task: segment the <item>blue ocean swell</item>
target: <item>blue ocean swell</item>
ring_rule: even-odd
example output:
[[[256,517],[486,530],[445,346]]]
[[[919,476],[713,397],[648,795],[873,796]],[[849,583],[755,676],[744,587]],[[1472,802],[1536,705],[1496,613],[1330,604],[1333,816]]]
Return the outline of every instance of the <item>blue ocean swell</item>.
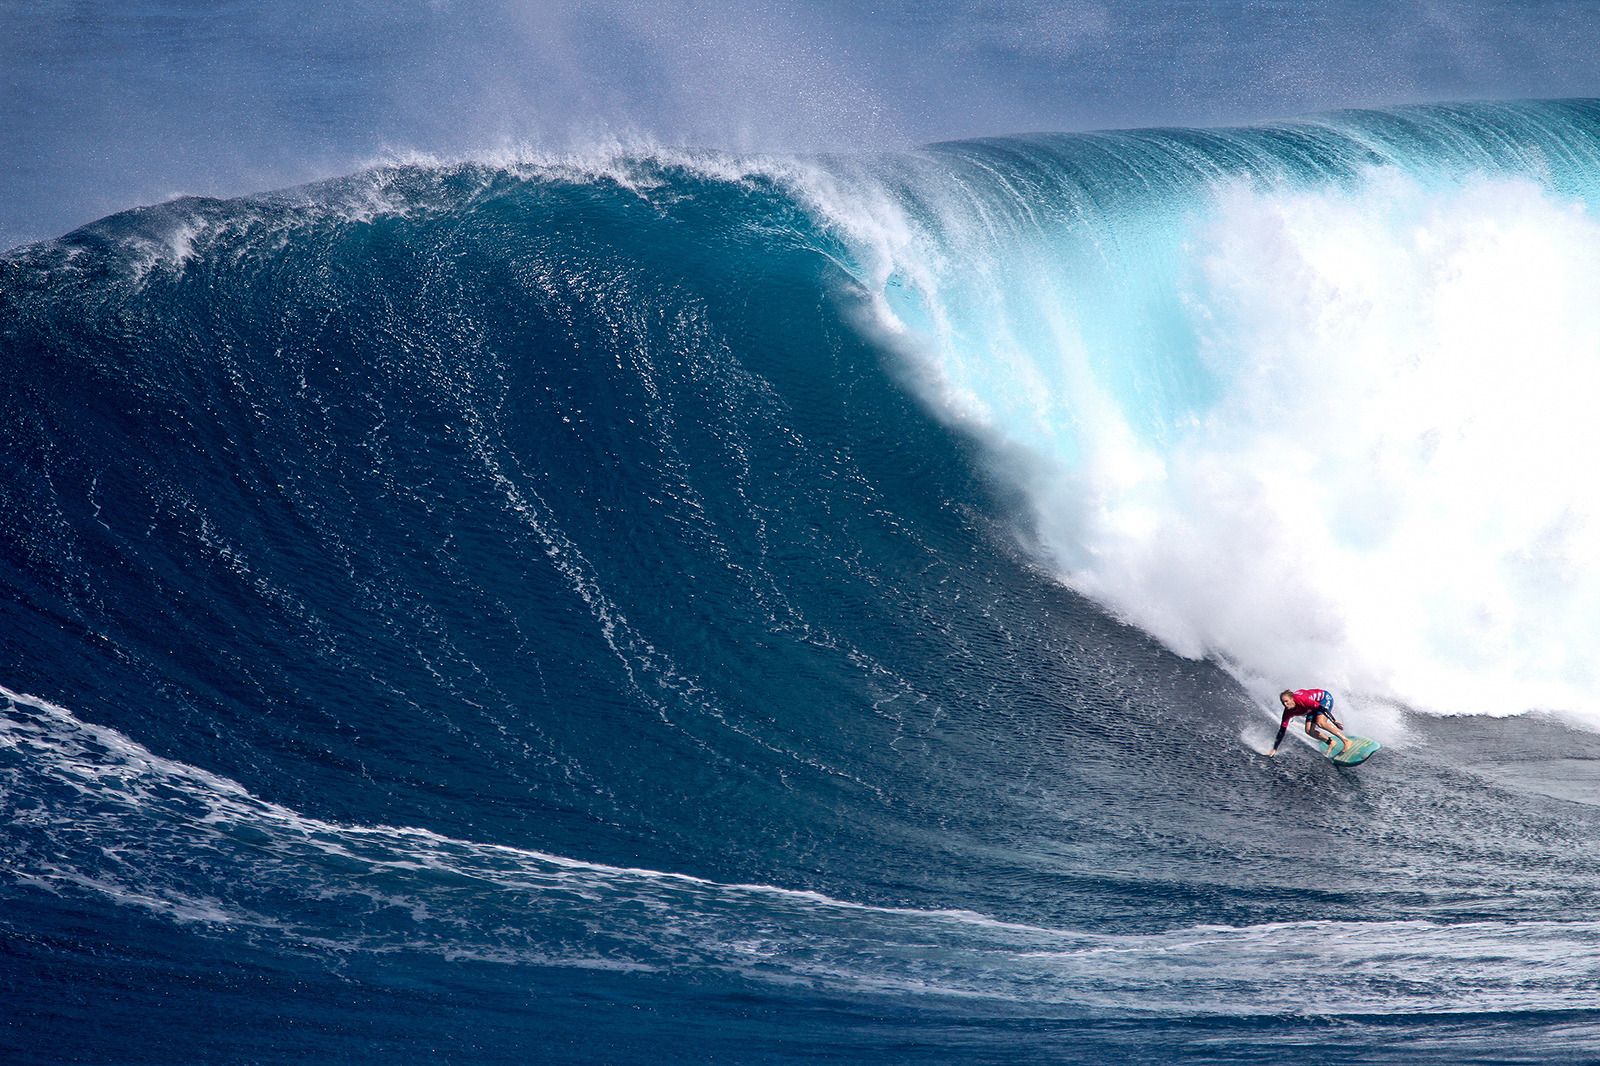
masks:
[[[782,166],[743,172],[650,159],[616,172],[411,166],[254,201],[185,201],[120,216],[0,262],[6,369],[0,625],[8,968],[18,987],[66,972],[77,990],[148,986],[111,1009],[164,1062],[186,1026],[149,1006],[202,973],[230,1021],[223,1059],[270,1056],[254,993],[360,1059],[414,1044],[373,1033],[367,1010],[423,1041],[480,1031],[485,1061],[535,1050],[582,1062],[586,1036],[567,1015],[587,1007],[613,1025],[600,1047],[672,1059],[821,1047],[864,1058],[1015,1056],[1020,1033],[1040,1060],[1172,1059],[1200,1040],[1226,1060],[1322,1039],[1330,1012],[1359,1058],[1401,1035],[1438,1037],[1444,1060],[1490,1055],[1506,1031],[1565,1053],[1594,1045],[1582,958],[1593,949],[1594,808],[1558,798],[1537,769],[1485,777],[1498,758],[1537,768],[1573,742],[1558,722],[1485,736],[1421,720],[1358,776],[1340,776],[1292,748],[1269,764],[1240,742],[1275,726],[1220,670],[1176,657],[1062,589],[1017,547],[1021,508],[988,445],[931,415],[875,326],[866,249]],[[1177,133],[938,147],[940,166],[1001,174],[1023,202],[1135,244],[1162,231],[1150,214],[1209,168],[1324,166],[1351,141],[1309,131]],[[1113,164],[1143,146],[1192,168],[1140,193]],[[31,1045],[66,1027],[47,993],[24,994]],[[1174,395],[1193,403],[1198,371],[1173,367]],[[1095,193],[1068,212],[1048,184]],[[104,1058],[106,1043],[80,1035],[75,1057]],[[1477,1012],[1471,1038],[1438,1013]],[[461,1021],[415,1021],[444,1002]],[[1329,990],[1326,1004],[1296,999],[1306,983]],[[316,1011],[296,998],[297,981],[320,991]]]
[[[1026,662],[1058,678],[1129,666],[1037,650],[1052,626],[1118,629],[1062,596],[1023,619],[996,617],[1007,587],[1035,580],[1018,561],[990,562],[996,513],[967,449],[920,413],[851,326],[830,262],[774,191],[685,180],[644,197],[612,186],[419,171],[420,191],[376,219],[350,222],[314,207],[276,217],[260,205],[182,204],[113,220],[10,265],[16,277],[49,277],[44,296],[13,293],[17,365],[9,506],[35,519],[14,529],[11,663],[17,690],[48,692],[72,675],[78,712],[307,813],[364,824],[409,824],[612,862],[898,898],[950,875],[925,857],[949,826],[952,795],[972,794],[959,833],[987,831],[986,776],[968,777],[939,735],[984,750],[995,727],[985,712],[1020,699],[1052,714],[1054,697],[1004,695],[1038,680],[994,674],[994,662]],[[1115,737],[1116,721],[1087,713],[1073,729]],[[192,235],[186,257],[168,257],[174,231]],[[1160,657],[1135,640],[1137,660]]]

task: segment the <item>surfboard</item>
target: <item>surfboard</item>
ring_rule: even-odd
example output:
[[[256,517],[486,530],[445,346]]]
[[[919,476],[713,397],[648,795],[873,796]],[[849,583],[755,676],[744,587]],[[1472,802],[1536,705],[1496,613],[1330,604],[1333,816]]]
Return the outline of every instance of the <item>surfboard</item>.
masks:
[[[1349,743],[1337,754],[1328,754],[1334,749],[1335,741],[1331,739],[1324,747],[1324,754],[1334,763],[1346,766],[1355,766],[1365,761],[1383,746],[1378,742],[1366,737],[1348,736]]]

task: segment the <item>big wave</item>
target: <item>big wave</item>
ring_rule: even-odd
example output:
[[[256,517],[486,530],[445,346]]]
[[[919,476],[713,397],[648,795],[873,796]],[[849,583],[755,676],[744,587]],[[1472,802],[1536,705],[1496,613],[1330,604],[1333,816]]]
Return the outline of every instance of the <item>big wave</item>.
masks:
[[[1595,1047],[1584,965],[1596,942],[1593,768],[1562,721],[1492,718],[1537,707],[1582,713],[1597,585],[1596,492],[1579,473],[1595,442],[1585,408],[1600,337],[1594,209],[1600,108],[1583,102],[1365,112],[1249,129],[1013,137],[852,158],[746,158],[658,149],[468,161],[403,160],[329,183],[233,201],[186,199],[120,214],[0,260],[0,734],[0,930],[43,973],[78,961],[80,945],[113,945],[77,971],[86,988],[116,982],[129,1025],[181,975],[248,957],[287,1004],[304,989],[512,988],[506,1060],[562,1025],[582,1058],[597,1003],[627,1048],[696,1062],[705,1053],[650,1026],[667,1017],[731,1057],[761,1043],[902,1054],[908,1031],[1013,1059],[1019,1030],[1068,1033],[1082,1061],[1218,1047],[1326,1040],[1325,1010],[1353,1019],[1346,1045],[1389,1050],[1396,1030],[1441,1032],[1440,1056],[1540,1033],[1561,1053]],[[1254,700],[1287,683],[1326,684],[1387,750],[1352,777],[1305,758],[1253,759],[1277,721]],[[52,1041],[62,1029],[38,1000],[19,1024]],[[1431,1014],[1466,1011],[1452,1044]]]

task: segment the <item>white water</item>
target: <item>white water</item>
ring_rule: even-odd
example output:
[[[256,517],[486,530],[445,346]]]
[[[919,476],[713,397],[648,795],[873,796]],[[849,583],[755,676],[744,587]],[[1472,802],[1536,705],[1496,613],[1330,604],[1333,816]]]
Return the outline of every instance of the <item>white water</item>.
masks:
[[[943,415],[991,440],[1003,472],[1025,488],[1033,506],[1032,545],[1067,582],[1186,656],[1213,656],[1265,689],[1318,685],[1443,713],[1513,714],[1537,707],[1585,715],[1600,669],[1600,482],[1587,472],[1600,447],[1600,223],[1588,208],[1525,177],[1474,175],[1425,180],[1386,166],[1335,186],[1215,179],[1185,201],[1100,219],[1045,214],[1022,182],[996,190],[946,179],[943,199],[924,176],[915,211],[886,196],[813,183],[809,191],[861,254],[880,326],[910,352],[929,402]]]

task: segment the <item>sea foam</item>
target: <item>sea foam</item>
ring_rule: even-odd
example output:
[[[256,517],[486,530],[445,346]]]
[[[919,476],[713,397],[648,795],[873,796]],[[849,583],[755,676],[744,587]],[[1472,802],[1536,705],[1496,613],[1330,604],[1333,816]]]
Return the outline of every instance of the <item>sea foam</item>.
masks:
[[[1316,684],[1436,712],[1506,714],[1538,708],[1580,712],[1599,677],[1589,654],[1600,612],[1600,489],[1581,472],[1600,441],[1590,408],[1600,370],[1600,227],[1589,202],[1593,139],[1569,135],[1558,177],[1542,153],[1524,148],[1492,159],[1459,129],[1450,154],[1412,152],[1321,129],[1217,134],[1200,148],[1151,136],[1108,137],[1087,166],[1085,140],[1040,141],[1033,155],[958,145],[872,179],[809,181],[805,192],[855,250],[880,330],[903,352],[929,405],[990,443],[1001,475],[1024,489],[1033,511],[1024,539],[1065,581],[1186,656],[1216,658],[1258,689]]]

